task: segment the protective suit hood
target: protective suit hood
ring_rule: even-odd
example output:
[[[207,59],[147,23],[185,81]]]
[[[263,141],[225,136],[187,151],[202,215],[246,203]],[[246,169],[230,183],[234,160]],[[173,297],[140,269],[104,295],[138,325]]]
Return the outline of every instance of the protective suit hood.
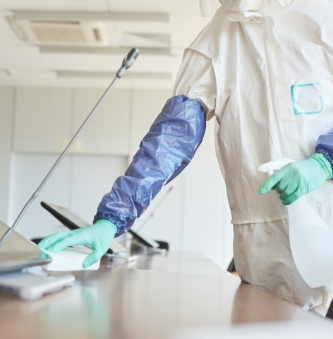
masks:
[[[271,4],[278,3],[284,7],[285,6],[289,5],[294,1],[292,0],[219,0],[223,7],[231,11],[240,12],[256,11],[260,11],[263,7],[273,5]]]
[[[227,9],[233,11],[241,12],[252,11],[257,11],[263,8],[264,4],[264,0],[219,0],[222,5],[223,6]]]

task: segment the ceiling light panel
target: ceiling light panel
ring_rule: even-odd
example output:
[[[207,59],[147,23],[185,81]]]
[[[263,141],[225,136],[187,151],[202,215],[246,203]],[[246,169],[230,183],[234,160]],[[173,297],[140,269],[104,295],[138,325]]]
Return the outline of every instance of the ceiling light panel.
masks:
[[[107,22],[105,21],[120,22],[144,22],[142,23],[150,22],[154,23],[161,22],[169,22],[169,14],[165,12],[146,13],[141,11],[137,12],[90,12],[92,11],[84,12],[76,12],[72,11],[64,12],[49,11],[51,12],[41,11],[14,11],[14,16],[16,20],[33,20],[56,21],[100,21]]]
[[[126,55],[129,51],[128,47],[119,48],[109,47],[102,47],[98,48],[90,47],[55,46],[40,46],[40,54],[82,54],[82,55],[86,54],[111,55]],[[171,56],[171,52],[169,48],[148,48],[142,47],[144,48],[140,48],[141,55],[162,56]]]
[[[73,78],[96,79],[101,78],[112,79],[114,76],[114,72],[107,72],[85,71],[68,71],[56,71],[57,76],[60,78]],[[145,72],[132,72],[134,71],[126,73],[125,77],[128,79],[149,79],[153,80],[157,79],[164,80],[172,80],[172,73],[153,72],[155,73]]]
[[[36,20],[38,19],[30,20],[12,19],[10,22],[20,38],[32,43],[39,45],[59,45],[82,46],[103,46],[107,45],[107,35],[103,22],[79,21],[68,21]]]
[[[80,26],[79,23],[69,24],[59,23],[61,24],[37,23],[31,23],[30,26],[31,29],[34,34],[34,37],[38,43],[43,44],[63,43],[67,43],[82,44],[87,43],[88,40],[84,31]]]
[[[131,47],[131,46],[151,48],[171,48],[171,38],[170,34],[164,33],[156,33],[158,34],[150,33],[145,33],[127,32],[123,32],[122,37],[122,46],[125,47]]]
[[[19,10],[23,8],[28,8],[31,12],[32,10],[41,11],[86,11],[107,11],[109,7],[105,0],[58,0],[54,1],[48,0],[0,0],[0,7],[6,9]]]

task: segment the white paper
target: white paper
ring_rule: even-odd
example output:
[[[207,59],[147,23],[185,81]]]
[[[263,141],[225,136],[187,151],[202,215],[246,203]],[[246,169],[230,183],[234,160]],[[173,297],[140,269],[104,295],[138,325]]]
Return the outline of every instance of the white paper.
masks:
[[[62,272],[67,271],[94,270],[98,270],[100,266],[100,260],[91,266],[87,268],[83,268],[82,264],[85,258],[90,254],[86,251],[75,248],[68,248],[56,253],[54,253],[43,250],[42,251],[48,254],[52,258],[52,262],[45,268],[49,271],[60,271]]]

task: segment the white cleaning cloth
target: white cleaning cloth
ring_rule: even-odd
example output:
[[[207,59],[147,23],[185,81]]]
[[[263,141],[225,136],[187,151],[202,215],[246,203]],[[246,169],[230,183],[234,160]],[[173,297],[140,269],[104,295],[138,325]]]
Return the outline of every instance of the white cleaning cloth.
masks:
[[[82,264],[85,259],[89,253],[83,249],[73,248],[68,248],[56,253],[49,252],[43,249],[42,251],[48,254],[52,258],[52,262],[45,268],[49,271],[70,271],[91,270],[98,270],[100,266],[100,260],[91,266],[87,268],[83,268]]]

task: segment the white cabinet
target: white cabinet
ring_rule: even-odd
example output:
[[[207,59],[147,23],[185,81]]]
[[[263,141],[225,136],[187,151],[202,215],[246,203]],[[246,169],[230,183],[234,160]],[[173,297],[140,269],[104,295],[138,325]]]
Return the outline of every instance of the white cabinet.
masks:
[[[9,195],[10,179],[11,146],[12,124],[13,96],[14,89],[8,88],[0,88],[0,156],[0,220],[7,223],[9,203],[8,199]]]
[[[127,157],[113,156],[102,156],[68,155],[63,161],[57,170],[19,224],[18,231],[28,238],[41,237],[45,236],[57,231],[66,230],[52,215],[40,206],[40,202],[42,201],[68,208],[87,222],[91,224],[99,203],[105,193],[111,190],[113,183],[118,176],[122,175],[126,168],[127,164]],[[56,159],[56,155],[34,154],[17,154],[13,156],[12,174],[13,178],[11,201],[11,219],[11,225],[21,209],[40,183]]]
[[[15,128],[14,151],[29,153],[59,153],[63,150],[101,97],[105,89],[78,89],[74,90],[68,89],[36,88],[17,88],[15,116]],[[114,90],[105,99],[94,116],[71,149],[71,153],[96,154],[129,155],[129,137],[131,94],[130,90]]]
[[[24,216],[18,226],[17,231],[28,238],[41,237],[45,236],[57,231],[64,229],[54,217],[40,206],[40,202],[44,201],[69,208],[71,188],[71,160],[68,156],[61,164],[50,180]],[[11,189],[11,225],[22,208],[26,202],[31,196],[47,173],[57,157],[56,155],[34,154],[17,154],[13,156],[13,164],[12,169],[13,183]]]
[[[21,152],[44,153],[60,153],[64,147],[65,142],[69,140],[70,135],[71,117],[71,89],[35,88],[18,88],[16,96],[15,121],[14,126],[14,152]]]
[[[110,191],[117,177],[123,175],[126,169],[128,160],[126,156],[99,156],[77,155],[72,155],[72,160],[71,201],[70,205],[73,212],[89,223],[93,222],[94,215],[96,214],[97,208],[104,195]]]
[[[79,138],[77,143],[74,148],[74,152],[88,154],[101,154],[124,155],[128,155],[129,151],[129,134],[130,120],[131,94],[130,90],[113,90],[106,98],[82,134]],[[93,89],[76,89],[74,92],[74,129],[72,132],[76,131],[96,104],[99,99],[105,90]]]
[[[182,177],[181,175],[174,180],[162,189],[150,206],[140,219],[138,219],[133,229],[152,239],[165,241],[169,242],[170,250],[178,252],[182,251],[184,238],[183,237],[184,227],[183,220],[184,222],[183,207],[183,190]]]

